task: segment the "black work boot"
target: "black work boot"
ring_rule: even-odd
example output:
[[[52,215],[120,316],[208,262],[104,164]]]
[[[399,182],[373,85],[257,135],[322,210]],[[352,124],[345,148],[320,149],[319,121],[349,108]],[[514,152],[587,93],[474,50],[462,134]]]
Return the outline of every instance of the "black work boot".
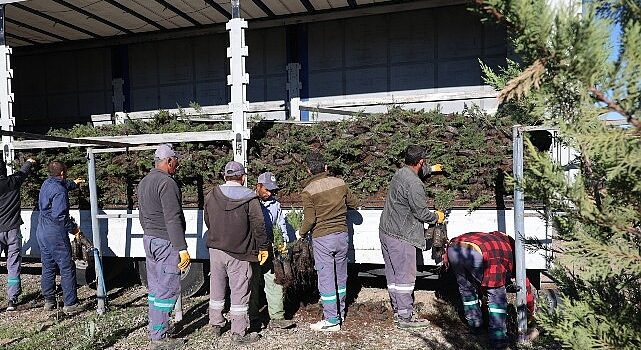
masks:
[[[57,304],[55,299],[45,299],[44,306],[44,310],[47,311],[52,311],[56,308]]]

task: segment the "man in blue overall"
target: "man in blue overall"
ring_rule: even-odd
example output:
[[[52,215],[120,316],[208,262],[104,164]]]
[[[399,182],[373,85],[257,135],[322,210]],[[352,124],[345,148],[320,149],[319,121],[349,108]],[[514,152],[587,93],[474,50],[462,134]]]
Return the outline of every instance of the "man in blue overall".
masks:
[[[180,272],[189,266],[190,259],[185,238],[186,224],[182,207],[182,195],[177,183],[172,177],[176,172],[178,165],[178,157],[170,145],[160,145],[154,154],[155,166],[141,181],[138,186],[139,219],[144,232],[143,241],[146,254],[146,263],[148,286],[149,318],[149,332],[151,340],[150,349],[177,349],[182,347],[184,343],[181,339],[171,339],[167,337],[169,326],[170,315],[180,294]]]
[[[60,271],[64,302],[63,312],[69,315],[80,311],[77,296],[76,273],[75,265],[73,261],[69,234],[79,235],[80,231],[78,226],[74,220],[69,214],[69,202],[68,191],[76,188],[84,181],[80,179],[72,181],[66,179],[67,171],[66,165],[59,161],[53,161],[48,166],[49,176],[42,185],[39,194],[39,206],[40,210],[36,235],[41,254],[42,269],[41,282],[42,295],[45,299],[45,310],[49,311],[57,307],[55,299],[55,268],[58,267]]]
[[[21,259],[22,237],[20,230],[20,226],[23,222],[20,214],[21,209],[20,200],[20,187],[30,172],[31,168],[36,161],[30,158],[25,162],[20,170],[11,175],[7,176],[7,169],[5,161],[0,158],[0,248],[5,254],[7,261],[7,311],[14,311],[18,302],[18,298],[21,293],[21,281],[20,277],[21,265]]]

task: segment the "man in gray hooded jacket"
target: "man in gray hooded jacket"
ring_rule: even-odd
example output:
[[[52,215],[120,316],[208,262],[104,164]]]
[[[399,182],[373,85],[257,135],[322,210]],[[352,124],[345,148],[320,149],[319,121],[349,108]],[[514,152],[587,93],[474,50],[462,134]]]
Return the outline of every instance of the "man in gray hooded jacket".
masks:
[[[261,204],[255,192],[244,186],[246,175],[244,166],[237,162],[231,161],[226,164],[224,171],[225,184],[213,188],[206,197],[204,208],[204,219],[208,230],[207,245],[210,257],[210,287],[209,322],[214,336],[220,336],[221,330],[227,322],[222,314],[225,303],[225,296],[228,280],[231,293],[231,303],[229,313],[231,324],[232,340],[239,344],[252,343],[261,337],[256,333],[246,333],[249,327],[248,306],[250,298],[252,273],[251,262],[259,262],[261,266],[266,262],[271,243],[267,237]]]
[[[415,145],[409,145],[405,153],[405,166],[398,170],[391,180],[379,225],[379,234],[385,266],[386,280],[397,327],[402,329],[423,328],[429,326],[429,321],[415,318],[413,314],[413,293],[416,276],[416,259],[417,249],[426,249],[426,243],[424,232],[424,224],[443,223],[445,216],[441,211],[431,212],[427,207],[427,200],[422,180],[433,171],[442,171],[442,166],[438,164],[431,167],[425,163],[424,155],[425,151],[422,147]]]

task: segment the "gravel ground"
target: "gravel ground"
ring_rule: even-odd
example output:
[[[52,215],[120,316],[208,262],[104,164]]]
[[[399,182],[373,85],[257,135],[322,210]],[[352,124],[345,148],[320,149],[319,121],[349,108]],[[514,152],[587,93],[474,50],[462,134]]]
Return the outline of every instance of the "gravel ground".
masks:
[[[321,309],[317,304],[298,307],[293,317],[298,326],[287,330],[266,328],[261,331],[263,338],[258,342],[244,347],[231,343],[229,332],[225,332],[220,338],[213,338],[207,326],[208,295],[202,295],[185,299],[183,327],[176,336],[185,339],[187,349],[342,349],[486,349],[487,337],[469,334],[455,308],[449,303],[436,297],[434,291],[418,289],[415,293],[417,313],[433,322],[431,328],[418,331],[405,331],[396,329],[392,323],[387,292],[381,286],[380,281],[373,283],[360,279],[356,283],[359,287],[352,292],[347,321],[341,331],[327,334],[314,332],[309,329],[310,324],[320,319]],[[67,317],[54,312],[46,312],[42,309],[43,301],[39,294],[39,275],[23,275],[23,292],[20,309],[16,312],[4,312],[5,301],[6,275],[0,277],[0,307],[0,348],[13,349],[146,349],[148,344],[146,331],[147,321],[146,289],[124,278],[111,284],[120,282],[121,286],[113,287],[109,292],[109,313],[99,317],[95,311],[94,290],[86,286],[79,288],[79,295],[85,311],[72,317]],[[544,345],[537,345],[536,349],[549,348]]]

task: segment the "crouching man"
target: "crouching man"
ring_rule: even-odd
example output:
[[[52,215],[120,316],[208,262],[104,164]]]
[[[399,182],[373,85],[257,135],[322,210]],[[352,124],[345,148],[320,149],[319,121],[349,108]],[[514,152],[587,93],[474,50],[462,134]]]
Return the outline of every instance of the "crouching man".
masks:
[[[445,259],[445,263],[455,274],[464,309],[465,318],[475,334],[480,331],[483,321],[479,297],[476,291],[480,289],[487,293],[489,317],[489,334],[490,344],[493,349],[507,349],[508,342],[506,322],[507,316],[507,305],[506,284],[509,283],[514,270],[514,239],[501,232],[496,231],[492,232],[472,232],[461,235],[450,240]],[[530,315],[534,310],[534,300],[530,288],[530,283],[526,279],[527,291],[527,305]]]

